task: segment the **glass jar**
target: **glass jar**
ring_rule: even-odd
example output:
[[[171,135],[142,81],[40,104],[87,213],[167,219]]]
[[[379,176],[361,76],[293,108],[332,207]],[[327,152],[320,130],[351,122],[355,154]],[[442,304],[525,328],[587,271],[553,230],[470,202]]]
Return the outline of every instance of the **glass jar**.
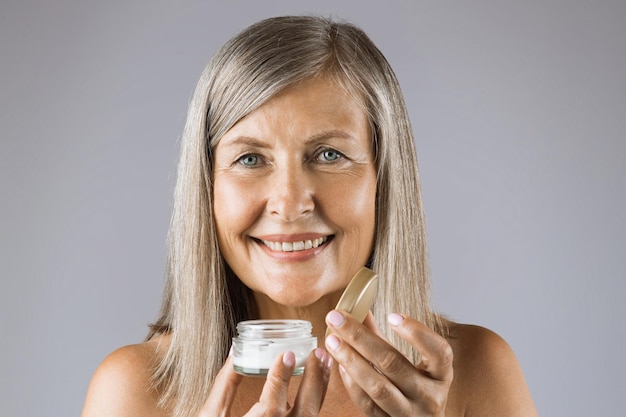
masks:
[[[237,323],[237,337],[233,337],[233,358],[234,370],[238,373],[246,375],[266,376],[273,361],[282,353],[290,351],[295,354],[296,363],[293,375],[299,375],[303,373],[306,360],[310,352],[317,347],[317,338],[311,334],[312,326],[309,321],[301,320],[251,320]]]

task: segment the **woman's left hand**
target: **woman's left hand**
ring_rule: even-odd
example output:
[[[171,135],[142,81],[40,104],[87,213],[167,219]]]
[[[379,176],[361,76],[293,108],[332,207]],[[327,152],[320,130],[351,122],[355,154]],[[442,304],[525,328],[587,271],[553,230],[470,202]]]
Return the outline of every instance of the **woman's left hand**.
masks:
[[[340,367],[340,373],[344,384],[352,400],[365,416],[444,416],[448,393],[453,377],[452,358],[452,349],[445,339],[414,319],[394,313],[388,317],[389,324],[398,335],[410,343],[419,354],[420,362],[414,365],[381,336],[370,313],[363,325],[346,312],[333,310],[326,317],[326,322],[333,333],[326,338],[326,348]]]

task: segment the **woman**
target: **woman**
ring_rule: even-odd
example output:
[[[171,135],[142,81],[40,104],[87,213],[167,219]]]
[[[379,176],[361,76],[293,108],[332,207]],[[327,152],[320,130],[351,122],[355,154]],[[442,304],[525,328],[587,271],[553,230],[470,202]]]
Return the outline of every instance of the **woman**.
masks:
[[[92,381],[82,416],[121,416],[312,415],[535,416],[534,406],[515,357],[505,342],[489,330],[447,322],[430,309],[424,225],[413,137],[398,82],[384,57],[359,28],[314,17],[279,17],[258,22],[232,39],[213,57],[201,77],[191,103],[184,133],[169,241],[169,277],[161,313],[144,343],[119,349],[102,362]],[[266,379],[242,377],[234,372],[228,352],[237,321],[254,318],[299,318],[311,321],[320,346],[309,357],[303,377],[291,377],[295,358],[290,351],[277,358]],[[378,298],[363,325],[345,312],[332,310],[351,277],[365,264],[380,276]],[[324,339],[327,325],[332,332]]]

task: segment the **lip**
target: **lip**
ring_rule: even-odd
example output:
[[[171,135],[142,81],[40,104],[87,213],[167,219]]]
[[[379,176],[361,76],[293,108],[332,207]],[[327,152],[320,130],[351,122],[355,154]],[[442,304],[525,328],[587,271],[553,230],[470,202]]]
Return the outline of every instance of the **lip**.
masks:
[[[253,236],[254,239],[263,241],[284,242],[292,242],[310,240],[327,237],[330,239],[332,235],[328,233],[299,233],[297,234],[269,234],[263,235]]]
[[[324,250],[335,235],[309,234],[285,235],[273,234],[275,235],[265,235],[252,238],[259,247],[268,255],[275,260],[284,261],[305,261],[314,257]],[[277,250],[270,247],[283,242],[283,249]],[[298,250],[294,250],[287,244],[294,244]]]

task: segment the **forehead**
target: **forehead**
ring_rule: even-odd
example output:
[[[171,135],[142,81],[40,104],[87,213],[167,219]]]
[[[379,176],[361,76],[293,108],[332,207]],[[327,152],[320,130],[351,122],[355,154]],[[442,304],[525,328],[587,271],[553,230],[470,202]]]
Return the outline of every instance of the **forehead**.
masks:
[[[313,77],[293,83],[284,88],[263,104],[291,102],[307,102],[310,104],[342,106],[349,106],[365,110],[364,101],[360,94],[356,93],[348,84],[328,75],[322,75]]]
[[[277,94],[239,121],[225,134],[225,138],[241,131],[249,129],[262,130],[279,128],[285,131],[292,129],[301,134],[308,129],[312,131],[307,134],[315,134],[314,130],[325,129],[344,128],[350,130],[369,130],[369,122],[365,108],[358,96],[349,92],[337,83],[326,78],[313,78],[290,85]]]

